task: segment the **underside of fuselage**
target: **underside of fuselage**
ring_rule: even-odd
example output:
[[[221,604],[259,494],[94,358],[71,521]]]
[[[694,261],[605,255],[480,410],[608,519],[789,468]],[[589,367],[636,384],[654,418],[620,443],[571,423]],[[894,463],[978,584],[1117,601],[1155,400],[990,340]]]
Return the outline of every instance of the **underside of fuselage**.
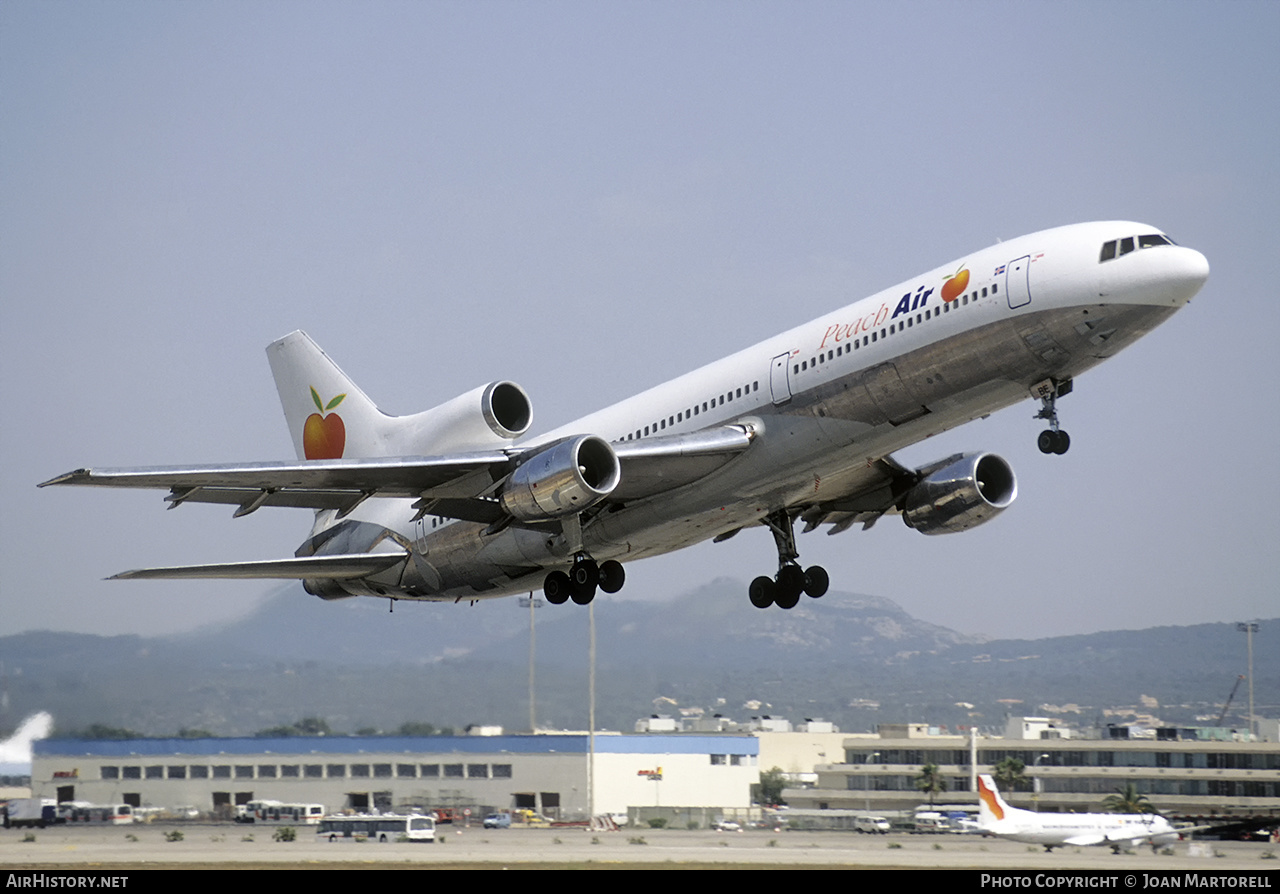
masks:
[[[1033,386],[1044,381],[1067,382],[1142,337],[1174,312],[1173,306],[1092,304],[1016,314],[793,391],[787,402],[758,408],[743,418],[755,428],[752,447],[696,483],[638,501],[608,505],[582,514],[582,548],[598,560],[628,561],[659,555],[760,523],[774,512],[796,514],[818,504],[835,504],[867,487],[865,471],[871,463],[909,445],[1029,398]],[[319,515],[316,535],[298,550],[298,556],[398,548],[409,554],[404,563],[363,579],[306,581],[307,590],[327,598],[366,595],[429,601],[467,601],[539,590],[548,570],[573,562],[573,552],[558,524],[496,526],[428,517],[415,519],[411,500],[382,500],[340,522],[330,512]]]

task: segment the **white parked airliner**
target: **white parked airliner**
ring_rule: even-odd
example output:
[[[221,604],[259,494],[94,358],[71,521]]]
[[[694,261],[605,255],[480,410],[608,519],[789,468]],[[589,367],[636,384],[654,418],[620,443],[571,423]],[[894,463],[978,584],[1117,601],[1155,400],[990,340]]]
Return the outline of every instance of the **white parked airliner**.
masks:
[[[1000,795],[992,775],[979,775],[979,817],[978,828],[981,832],[1010,840],[1043,845],[1047,851],[1060,846],[1084,846],[1107,845],[1117,851],[1140,844],[1156,846],[1177,842],[1182,834],[1210,827],[1201,826],[1179,830],[1174,828],[1165,817],[1154,814],[1100,814],[1038,813],[1009,806]]]
[[[237,518],[266,505],[314,509],[312,534],[289,559],[135,570],[117,578],[295,578],[323,599],[362,595],[421,600],[474,600],[542,589],[552,603],[590,603],[598,588],[614,593],[624,585],[623,563],[763,525],[774,535],[777,574],[755,578],[748,591],[754,606],[792,608],[803,594],[819,598],[829,587],[824,569],[799,565],[793,524],[831,525],[830,534],[895,513],[924,535],[957,532],[989,520],[1015,500],[1016,476],[1004,459],[986,452],[952,456],[918,469],[905,468],[891,457],[899,449],[1028,398],[1041,401],[1041,451],[1064,454],[1070,441],[1058,423],[1056,400],[1070,392],[1075,377],[1138,339],[1189,301],[1208,279],[1208,261],[1145,223],[1095,222],[1042,231],[975,252],[539,437],[526,437],[533,415],[526,391],[512,382],[491,383],[415,416],[386,416],[303,332],[293,332],[266,349],[299,461],[214,466],[75,470],[43,484],[168,488],[170,508],[193,501],[235,505]]]

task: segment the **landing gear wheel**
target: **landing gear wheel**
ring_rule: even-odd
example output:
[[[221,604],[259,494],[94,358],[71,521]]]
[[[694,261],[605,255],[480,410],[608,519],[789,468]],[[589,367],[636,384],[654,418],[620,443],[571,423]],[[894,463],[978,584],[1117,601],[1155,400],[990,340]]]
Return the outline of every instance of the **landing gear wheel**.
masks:
[[[569,574],[570,585],[569,592],[574,603],[580,605],[588,605],[594,598],[597,586],[601,578],[600,569],[593,560],[587,558],[576,561],[572,567]]]
[[[780,568],[776,578],[777,592],[775,596],[775,602],[780,608],[787,609],[793,608],[798,602],[805,585],[805,574],[798,565],[788,564]]]
[[[825,569],[820,566],[812,566],[805,571],[805,577],[803,589],[806,594],[812,598],[819,598],[826,594],[829,587],[829,576]]]
[[[775,599],[775,604],[780,608],[787,610],[794,608],[799,602],[800,592],[784,591],[779,586]]]
[[[1037,448],[1044,454],[1053,454],[1055,450],[1057,440],[1056,433],[1051,430],[1045,430],[1040,433],[1037,439]]]
[[[773,580],[763,575],[754,579],[749,586],[749,598],[753,606],[763,609],[772,605],[775,599],[776,587]]]
[[[544,581],[544,595],[548,602],[556,605],[563,604],[569,600],[571,584],[568,575],[561,571],[556,570],[549,573]]]
[[[1058,430],[1055,434],[1056,441],[1053,452],[1058,455],[1063,455],[1068,451],[1070,444],[1070,438],[1067,432],[1063,430]]]
[[[625,582],[625,572],[623,567],[619,562],[612,560],[607,560],[599,566],[599,587],[603,592],[612,594],[621,590]]]

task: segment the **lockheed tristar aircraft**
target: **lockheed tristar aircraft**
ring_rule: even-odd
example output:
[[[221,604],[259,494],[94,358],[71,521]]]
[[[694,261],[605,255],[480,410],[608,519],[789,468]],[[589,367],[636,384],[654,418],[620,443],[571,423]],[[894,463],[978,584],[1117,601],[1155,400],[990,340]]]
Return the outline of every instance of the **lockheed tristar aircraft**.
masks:
[[[128,469],[78,469],[43,484],[167,488],[170,508],[193,502],[233,504],[237,518],[267,505],[314,509],[312,534],[288,559],[134,570],[116,578],[296,578],[308,592],[329,599],[359,595],[458,602],[542,590],[552,603],[590,603],[598,588],[612,594],[624,585],[624,563],[764,526],[776,545],[776,573],[752,580],[748,596],[757,607],[793,608],[802,594],[820,598],[830,583],[824,568],[800,566],[793,526],[800,520],[806,532],[827,523],[832,534],[896,513],[921,534],[957,533],[989,520],[1014,501],[1017,480],[1006,460],[987,452],[954,455],[914,470],[895,461],[892,452],[1030,397],[1040,402],[1040,451],[1062,455],[1070,444],[1057,416],[1057,400],[1071,391],[1075,377],[1137,340],[1189,301],[1208,279],[1208,261],[1145,223],[1099,221],[1038,232],[965,256],[546,434],[527,438],[532,418],[529,396],[513,381],[494,382],[414,416],[387,416],[302,332],[293,332],[266,349],[299,461]]]
[[[1210,827],[1202,826],[1176,830],[1165,817],[1154,814],[1096,814],[1038,813],[1008,806],[1000,795],[992,775],[979,775],[979,831],[1015,841],[1044,845],[1047,852],[1056,847],[1106,845],[1117,851],[1140,844],[1156,846],[1177,842],[1181,835]]]

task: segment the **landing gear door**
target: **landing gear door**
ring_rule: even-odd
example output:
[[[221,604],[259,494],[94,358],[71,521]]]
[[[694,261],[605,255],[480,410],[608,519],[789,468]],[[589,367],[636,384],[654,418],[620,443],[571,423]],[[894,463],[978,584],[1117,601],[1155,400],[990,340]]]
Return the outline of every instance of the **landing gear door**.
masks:
[[[776,356],[771,362],[770,383],[773,404],[778,405],[788,402],[792,396],[789,384],[790,352]]]
[[[1029,255],[1009,262],[1006,266],[1006,294],[1009,308],[1014,309],[1026,305],[1031,301],[1029,285],[1029,272],[1031,259]]]

